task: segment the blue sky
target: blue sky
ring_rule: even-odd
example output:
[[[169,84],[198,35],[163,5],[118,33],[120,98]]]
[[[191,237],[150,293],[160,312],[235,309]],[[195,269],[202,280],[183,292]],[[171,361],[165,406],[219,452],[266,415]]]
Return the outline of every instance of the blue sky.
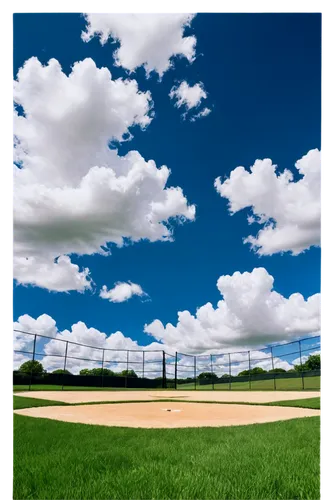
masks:
[[[317,14],[198,14],[184,34],[196,35],[196,58],[192,65],[184,58],[177,59],[173,69],[166,72],[160,82],[155,72],[147,80],[143,67],[129,76],[136,79],[140,90],[152,92],[155,115],[147,130],[133,129],[133,139],[118,146],[121,156],[132,150],[138,150],[145,160],[153,159],[159,167],[166,164],[172,171],[168,185],[181,186],[189,203],[196,205],[196,220],[174,225],[174,242],[155,242],[143,241],[118,248],[113,244],[111,256],[93,255],[71,255],[71,261],[81,267],[88,267],[95,284],[93,291],[54,292],[37,286],[14,284],[14,320],[25,314],[35,318],[45,313],[55,320],[59,330],[68,329],[78,321],[107,334],[119,331],[144,346],[154,340],[143,332],[144,326],[157,319],[164,323],[177,324],[177,312],[187,310],[194,315],[197,308],[209,302],[215,307],[221,296],[216,284],[219,277],[264,267],[274,279],[274,289],[286,298],[296,291],[306,298],[320,292],[320,249],[313,246],[296,256],[286,253],[260,256],[242,242],[243,238],[258,231],[247,223],[248,208],[229,216],[227,200],[219,195],[214,188],[215,177],[227,178],[238,165],[248,168],[258,159],[271,158],[280,173],[285,169],[292,170],[296,182],[300,177],[293,165],[309,151],[321,147],[321,16]],[[43,65],[55,57],[61,65],[64,73],[69,74],[74,62],[92,57],[98,67],[108,67],[114,79],[129,77],[123,67],[114,67],[112,54],[116,46],[108,42],[102,47],[97,37],[85,44],[79,36],[85,27],[85,19],[79,14],[14,14],[14,78],[26,60],[35,55]],[[193,85],[201,81],[208,94],[205,104],[212,110],[208,116],[193,122],[181,119],[181,110],[174,106],[168,95],[172,86],[184,80]],[[149,296],[149,301],[134,297],[122,303],[114,303],[101,299],[98,292],[103,285],[112,288],[116,282],[137,282]]]

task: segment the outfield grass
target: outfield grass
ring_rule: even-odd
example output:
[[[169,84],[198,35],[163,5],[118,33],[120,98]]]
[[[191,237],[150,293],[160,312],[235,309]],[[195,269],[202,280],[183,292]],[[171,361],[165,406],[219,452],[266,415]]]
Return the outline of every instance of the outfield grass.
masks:
[[[313,409],[320,409],[320,397],[314,397],[316,398],[302,399],[298,400],[282,401],[266,403],[267,406],[278,406],[297,407]]]
[[[67,405],[67,403],[59,402],[57,401],[40,399],[23,397],[24,396],[13,396],[13,408],[14,410],[33,407],[48,406],[58,406]]]
[[[265,424],[225,428],[163,429],[138,429],[116,428],[68,423],[14,415],[14,499],[82,500],[139,499],[179,499],[254,500],[287,499],[312,500],[320,498],[319,441],[319,418],[315,417]]]
[[[306,399],[281,401],[266,403],[235,402],[195,401],[190,401],[178,399],[169,399],[167,398],[149,401],[145,400],[142,401],[138,400],[116,401],[104,401],[80,403],[72,403],[73,406],[83,405],[108,404],[144,403],[159,402],[163,401],[164,402],[201,403],[216,404],[240,404],[270,406],[281,406],[298,407],[314,409],[320,409],[320,397]],[[46,400],[34,398],[30,398],[18,396],[13,396],[13,410],[32,407],[66,405],[70,405],[70,403],[66,403],[50,400]]]
[[[83,387],[77,386],[65,386],[64,389],[66,391],[124,391],[128,390],[133,391],[147,391],[162,390],[163,387],[157,389],[153,388],[149,389],[150,388],[126,388],[122,387],[118,388],[106,387],[89,387],[81,386]],[[61,391],[63,386],[59,385],[45,385],[38,384],[30,386],[32,391]],[[14,385],[13,388],[14,392],[23,392],[29,390],[29,385]],[[164,390],[168,389],[163,389]]]
[[[88,387],[66,386],[65,385],[64,390],[69,391],[124,391],[128,390],[141,391],[147,391],[162,390],[162,388],[153,389],[155,388],[143,388],[127,389],[123,387],[119,388],[101,387]],[[302,390],[302,378],[294,378],[280,379],[276,378],[276,390]],[[274,390],[274,380],[251,380],[251,390]],[[316,376],[312,377],[304,377],[304,390],[320,390],[320,376]],[[62,385],[43,385],[37,384],[31,386],[31,389],[35,391],[57,391],[62,390]],[[231,390],[246,391],[250,390],[249,382],[235,382],[233,381],[231,385]],[[195,390],[195,383],[189,383],[187,384],[178,384],[177,389],[180,390]],[[227,383],[214,384],[214,390],[229,390],[229,384]],[[14,385],[14,392],[25,391],[29,390],[29,385]],[[202,385],[196,384],[196,390],[212,390],[212,384]],[[164,390],[174,390],[174,386]]]
[[[276,390],[302,390],[302,377],[296,378],[276,378]],[[274,380],[259,380],[251,379],[251,390],[274,390]],[[315,376],[311,377],[304,377],[304,390],[320,390],[320,376]],[[231,390],[244,391],[242,390],[250,391],[250,386],[249,382],[237,382],[233,381],[231,384]],[[178,384],[177,390],[195,390],[195,384],[191,383],[187,384]],[[214,384],[214,390],[229,390],[229,383],[221,383],[219,384]],[[204,385],[200,385],[196,384],[196,390],[212,390],[212,384]]]

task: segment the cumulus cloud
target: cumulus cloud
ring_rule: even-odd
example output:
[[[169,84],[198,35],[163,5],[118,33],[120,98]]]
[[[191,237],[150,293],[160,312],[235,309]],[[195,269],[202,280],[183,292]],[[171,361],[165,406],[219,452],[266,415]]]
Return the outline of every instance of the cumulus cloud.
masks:
[[[295,293],[287,298],[273,290],[274,278],[263,268],[256,268],[251,272],[235,272],[232,276],[226,275],[219,278],[217,282],[217,287],[223,297],[218,303],[216,308],[209,302],[198,308],[194,316],[188,311],[178,312],[178,322],[175,326],[169,323],[165,326],[157,319],[145,326],[144,331],[165,344],[173,346],[176,350],[184,352],[198,353],[207,351],[214,352],[229,350],[234,346],[249,347],[284,341],[300,336],[316,334],[320,329],[320,294],[316,294],[306,299],[299,293]]]
[[[118,331],[109,335],[94,328],[90,328],[80,321],[63,331],[58,330],[55,320],[46,313],[35,319],[28,315],[20,316],[14,324],[14,329],[52,337],[52,339],[46,341],[41,337],[37,337],[36,350],[39,354],[36,359],[41,362],[46,370],[50,372],[56,369],[64,367],[64,359],[66,347],[66,341],[68,341],[66,368],[76,375],[83,368],[98,368],[102,366],[103,353],[102,349],[105,349],[104,356],[104,367],[119,372],[127,368],[127,350],[133,350],[129,353],[128,362],[128,368],[135,370],[141,377],[143,364],[143,350],[145,350],[145,376],[152,378],[162,375],[162,348],[161,344],[153,342],[147,346],[141,346],[130,338],[124,336],[122,332]],[[33,336],[14,332],[14,350],[32,352],[33,348]],[[14,368],[18,367],[21,363],[33,357],[17,352],[14,357]]]
[[[87,267],[81,272],[78,265],[71,263],[71,259],[67,256],[62,255],[54,260],[45,260],[32,257],[28,258],[22,257],[15,257],[14,262],[14,276],[19,284],[31,284],[40,287],[59,292],[74,290],[81,292],[91,288],[91,280],[89,276],[90,273]]]
[[[123,282],[117,282],[113,289],[108,290],[105,284],[100,292],[100,297],[108,300],[111,302],[115,302],[117,303],[126,301],[135,295],[136,295],[141,297],[147,295],[142,289],[140,285],[130,282],[127,283]]]
[[[203,84],[201,82],[191,86],[185,81],[182,81],[178,87],[174,86],[170,91],[169,96],[171,99],[175,99],[175,106],[179,109],[182,105],[188,110],[200,106],[202,99],[207,99],[207,93],[205,92]]]
[[[81,34],[83,41],[88,42],[95,36],[99,37],[100,42],[103,46],[110,38],[119,43],[119,48],[115,50],[113,54],[116,66],[121,66],[131,72],[135,71],[138,67],[143,66],[148,77],[152,71],[157,72],[160,78],[173,64],[173,57],[185,57],[191,64],[195,58],[196,36],[184,36],[184,29],[190,26],[194,16],[193,14],[176,14],[84,14],[87,23],[86,30]]]
[[[20,70],[14,85],[14,100],[18,108],[14,111],[15,158],[14,173],[14,277],[21,283],[30,283],[56,291],[83,290],[92,287],[88,269],[81,269],[69,260],[68,254],[89,255],[97,252],[107,255],[110,251],[108,245],[112,243],[122,246],[125,238],[135,241],[146,239],[150,241],[172,240],[172,221],[194,220],[196,207],[189,205],[180,187],[166,187],[171,170],[164,166],[158,168],[153,160],[146,161],[137,151],[131,151],[125,156],[120,157],[115,149],[109,149],[110,142],[129,140],[133,126],[147,127],[151,120],[152,99],[149,92],[140,92],[136,80],[113,79],[107,68],[98,69],[91,59],[75,63],[69,76],[63,73],[59,63],[53,59],[44,67],[36,58],[30,58]]]
[[[146,378],[154,378],[162,375],[162,349],[174,354],[174,346],[153,342],[145,346],[141,346],[130,338],[124,336],[122,332],[118,331],[109,335],[94,328],[90,328],[80,321],[72,325],[71,328],[59,331],[53,318],[44,314],[35,319],[28,315],[20,316],[14,324],[14,330],[18,330],[37,334],[36,349],[36,359],[41,362],[46,370],[50,372],[63,367],[67,340],[68,342],[66,368],[74,374],[78,374],[81,369],[101,368],[104,348],[104,361],[103,366],[116,372],[120,372],[127,368],[134,370],[139,376],[143,376],[143,360],[145,361],[144,374]],[[21,364],[32,358],[34,336],[14,331],[14,369],[18,369]],[[231,363],[231,374],[236,375],[241,371],[248,369],[248,352],[237,352],[230,355]],[[194,359],[190,356],[184,356],[180,354],[178,358],[178,374],[180,378],[192,377],[194,373]],[[251,353],[252,360],[251,367],[259,366],[267,370],[272,369],[270,353],[253,349]],[[219,376],[229,372],[229,354],[214,354],[213,359],[213,370]],[[197,357],[196,370],[197,374],[211,369],[211,355]],[[296,361],[290,363],[275,356],[274,363],[275,368],[291,369]],[[166,371],[169,378],[174,376],[174,358],[166,356]],[[44,335],[52,338],[46,339],[37,335]]]
[[[244,239],[259,255],[270,255],[282,252],[290,252],[295,256],[311,247],[320,245],[321,205],[320,199],[321,173],[320,151],[314,148],[294,164],[301,178],[294,182],[292,171],[286,170],[280,174],[276,174],[276,167],[270,159],[256,160],[249,173],[244,167],[238,167],[232,171],[229,178],[222,182],[220,178],[216,179],[214,184],[217,191],[221,196],[229,200],[229,210],[231,215],[245,208],[250,208],[252,212],[248,219],[249,224],[257,223],[264,226],[256,236],[251,235]]]

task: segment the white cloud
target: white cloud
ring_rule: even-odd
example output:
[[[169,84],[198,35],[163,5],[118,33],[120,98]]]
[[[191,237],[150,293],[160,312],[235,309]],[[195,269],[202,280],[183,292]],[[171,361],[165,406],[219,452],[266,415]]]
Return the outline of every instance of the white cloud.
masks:
[[[20,316],[14,324],[15,329],[52,337],[54,338],[46,341],[37,336],[36,351],[42,355],[37,358],[49,372],[64,366],[64,358],[67,341],[85,345],[68,344],[66,368],[73,373],[78,373],[83,368],[100,368],[102,364],[102,349],[106,349],[104,356],[104,367],[119,372],[127,368],[127,350],[133,350],[129,355],[128,368],[134,370],[141,376],[142,371],[143,355],[142,351],[145,350],[145,375],[149,378],[154,378],[162,375],[162,345],[154,342],[146,346],[141,346],[130,338],[126,337],[119,331],[108,335],[94,328],[90,328],[80,321],[75,324],[68,330],[59,331],[54,320],[48,315],[44,314],[35,319],[28,315]],[[14,349],[32,352],[33,348],[33,336],[14,332]],[[30,354],[26,359],[19,352],[14,357],[14,365],[16,369],[22,360],[32,359]],[[150,352],[158,349],[161,352]]]
[[[196,357],[196,373],[197,375],[203,372],[209,372],[213,371],[218,377],[222,377],[225,374],[236,376],[241,372],[249,369],[248,351],[242,352],[230,353],[230,359],[231,365],[229,369],[229,355],[213,355],[211,360],[210,355]],[[251,369],[258,367],[260,367],[267,371],[272,370],[272,363],[271,354],[262,351],[252,350],[251,353],[251,357],[254,361],[251,361]],[[180,378],[194,377],[194,359],[193,357],[178,355],[177,369],[177,373]],[[279,358],[274,358],[274,367],[289,370],[293,368],[293,364]]]
[[[191,109],[197,107],[201,103],[202,99],[206,99],[207,95],[205,91],[201,82],[196,84],[191,87],[187,82],[183,81],[178,87],[173,86],[169,93],[170,99],[176,99],[175,106],[179,108],[184,105],[187,109]]]
[[[256,268],[250,273],[246,272],[242,274],[237,272],[232,275],[221,276],[218,280],[217,286],[224,299],[218,302],[216,309],[210,302],[198,308],[194,316],[188,311],[178,312],[178,322],[176,326],[169,323],[164,327],[161,321],[157,319],[145,327],[145,332],[167,345],[172,345],[177,351],[197,353],[208,351],[212,353],[238,346],[244,347],[255,346],[284,341],[298,336],[311,335],[319,331],[320,327],[320,294],[316,294],[305,300],[301,294],[295,292],[287,299],[273,289],[274,278],[263,268]]]
[[[130,282],[127,283],[123,282],[117,282],[113,289],[108,290],[105,284],[100,292],[100,298],[107,299],[111,302],[115,302],[117,303],[126,301],[135,295],[142,297],[147,295],[142,289],[140,285]]]
[[[173,64],[172,57],[184,57],[191,63],[195,60],[196,36],[184,36],[185,27],[190,27],[194,14],[84,14],[87,22],[86,31],[82,33],[82,39],[87,43],[95,36],[99,36],[102,46],[111,38],[115,41],[119,42],[120,46],[113,54],[116,66],[121,66],[133,73],[139,66],[144,66],[147,76],[153,71],[157,72],[160,78]]]
[[[14,179],[14,214],[15,238],[14,276],[20,283],[30,283],[57,291],[90,288],[89,270],[73,265],[66,255],[74,253],[81,255],[99,253],[109,254],[108,243],[114,243],[121,246],[126,238],[136,241],[147,239],[151,241],[172,240],[171,220],[194,220],[196,207],[189,205],[180,187],[165,187],[171,171],[165,166],[158,168],[153,160],[146,161],[136,150],[120,158],[116,150],[109,150],[109,142],[127,140],[131,135],[131,127],[137,125],[144,129],[150,122],[151,97],[149,92],[140,92],[136,80],[113,79],[107,68],[98,69],[91,59],[75,63],[69,76],[63,73],[57,60],[51,59],[46,67],[35,58],[30,58],[20,70],[14,86],[14,99],[25,114],[14,113],[15,152]]]
[[[200,106],[202,99],[207,99],[207,93],[205,92],[203,84],[201,82],[191,86],[185,81],[182,81],[178,87],[174,86],[171,90],[169,94],[171,99],[176,99],[175,104],[176,107],[179,108],[184,105],[187,110]]]
[[[198,108],[201,104],[202,100],[207,98],[207,94],[205,90],[202,82],[196,84],[191,87],[186,81],[182,81],[178,86],[173,86],[169,94],[170,99],[175,99],[175,107],[179,108],[183,106],[186,110],[182,115],[182,119],[186,119],[188,113],[191,109]],[[202,118],[209,115],[212,110],[206,107],[200,111],[196,114],[194,114],[189,118],[191,122],[193,122],[200,118]]]
[[[321,177],[320,152],[314,148],[294,164],[302,178],[297,181],[293,181],[293,174],[288,170],[276,175],[276,167],[270,159],[256,160],[249,173],[242,167],[238,167],[230,173],[230,177],[222,183],[220,178],[216,179],[214,184],[217,191],[221,196],[229,200],[229,211],[233,214],[247,207],[251,208],[254,217],[250,216],[249,223],[255,222],[264,226],[255,237],[251,235],[243,240],[261,255],[270,255],[277,253],[290,251],[294,256],[313,246],[320,246],[320,228],[321,210],[320,193]]]
[[[91,288],[91,281],[89,275],[89,269],[87,268],[80,272],[79,266],[73,264],[68,256],[62,255],[53,262],[50,260],[37,259],[34,257],[27,258],[23,257],[14,257],[14,268],[13,273],[18,283],[23,284],[31,284],[40,287],[59,292],[74,290],[81,292]]]
[[[207,116],[211,113],[211,109],[210,109],[206,107],[204,109],[197,114],[192,116],[190,119],[191,122],[195,121],[200,118],[206,117]]]
[[[35,319],[27,315],[20,316],[14,324],[14,329],[54,338],[46,339],[37,336],[36,352],[40,354],[36,357],[48,372],[64,367],[64,358],[66,347],[66,341],[68,341],[66,368],[76,375],[83,368],[100,368],[102,364],[102,349],[105,349],[104,356],[104,367],[119,372],[127,368],[127,350],[130,350],[128,357],[128,368],[135,370],[140,377],[143,372],[143,351],[145,351],[145,377],[154,378],[162,375],[162,349],[169,353],[174,353],[180,342],[168,345],[155,342],[145,346],[141,346],[130,338],[126,337],[119,331],[108,335],[94,328],[90,328],[80,321],[72,325],[70,329],[59,331],[53,318],[44,314]],[[14,332],[14,348],[18,351],[26,351],[32,354],[14,353],[14,369],[18,368],[22,363],[32,358],[33,343],[34,337],[26,334]],[[240,372],[248,369],[248,352],[233,352],[228,344],[231,363],[231,374],[236,375]],[[179,378],[194,377],[194,357],[178,354],[178,374]],[[269,371],[272,367],[271,353],[254,349],[251,353],[251,368],[259,366]],[[213,371],[219,376],[229,372],[229,354],[215,354],[213,356]],[[211,358],[209,354],[202,356],[198,356],[196,362],[196,373],[211,370]],[[297,358],[291,363],[274,356],[274,368],[290,369],[299,362]],[[174,377],[174,358],[167,357],[166,370],[169,378]],[[218,350],[209,348],[209,352]],[[194,345],[197,339],[193,339]]]
[[[19,317],[18,321],[13,323],[13,330],[20,330],[13,332],[13,347],[14,351],[26,351],[26,353],[18,352],[14,352],[13,363],[13,368],[17,369],[25,362],[32,359],[32,354],[26,354],[33,352],[33,347],[34,337],[35,336],[19,332],[25,332],[53,337],[57,333],[56,323],[49,315],[44,314],[35,319],[26,314]],[[38,352],[38,347],[35,351]]]

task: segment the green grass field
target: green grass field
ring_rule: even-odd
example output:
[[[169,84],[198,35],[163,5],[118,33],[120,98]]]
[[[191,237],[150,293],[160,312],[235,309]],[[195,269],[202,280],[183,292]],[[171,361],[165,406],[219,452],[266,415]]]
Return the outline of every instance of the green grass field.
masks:
[[[128,389],[124,388],[97,387],[64,386],[64,390],[69,391],[124,391],[128,390],[133,391],[147,391],[162,390],[162,388],[153,389],[141,388]],[[59,385],[45,385],[38,384],[30,386],[32,391],[61,391],[63,386]],[[14,385],[13,388],[14,392],[21,392],[29,390],[29,385]]]
[[[302,390],[302,377],[297,378],[276,378],[276,390]],[[274,390],[274,380],[257,380],[253,379],[251,382],[251,390]],[[304,377],[304,390],[320,390],[320,376],[315,376],[311,377]],[[241,382],[233,381],[231,385],[231,390],[243,391],[244,390],[250,390],[250,386],[249,382]],[[194,382],[187,384],[178,384],[178,390],[194,390],[195,388]],[[214,384],[214,390],[229,390],[229,383],[221,383],[219,384]],[[212,384],[204,385],[198,385],[197,383],[196,390],[212,390]]]
[[[69,403],[60,402],[49,400],[18,396],[13,396],[13,410],[33,407],[48,406],[71,405]],[[320,397],[306,399],[281,401],[268,403],[261,403],[259,405],[270,406],[281,406],[298,407],[316,409],[320,409]],[[72,403],[73,406],[81,405],[100,404],[106,404],[104,403],[113,404],[140,403],[162,402],[176,402],[191,403],[195,402],[202,403],[202,401],[186,401],[175,399],[167,399],[167,395],[166,398],[162,399],[148,401],[144,400],[140,401],[136,400],[118,401],[103,401],[83,403]],[[207,401],[208,404],[226,404],[221,402]],[[258,405],[259,403],[253,403],[245,402],[241,404],[254,405]],[[239,404],[241,403],[232,402],[228,402],[228,404]]]
[[[258,500],[282,499],[313,500],[320,498],[320,417],[315,417],[265,424],[225,428],[167,429],[134,429],[75,424],[14,415],[14,499],[49,500],[60,498],[66,500],[155,499]],[[59,403],[48,401],[14,396],[14,407],[25,407]],[[273,404],[316,408],[320,406],[320,397],[307,400],[287,401]]]
[[[302,390],[302,378],[290,378],[282,379],[276,378],[276,390]],[[274,380],[254,380],[251,381],[251,390],[274,390]],[[120,391],[128,390],[125,388],[93,387],[87,387],[65,386],[63,390],[70,391],[88,391],[103,390],[107,391],[122,390]],[[304,377],[304,390],[320,390],[320,376],[316,376],[312,377]],[[57,390],[62,390],[62,385],[31,385],[31,389],[35,391],[40,390],[46,390],[50,391]],[[249,382],[235,382],[233,381],[231,385],[231,390],[243,391],[244,390],[250,390]],[[178,384],[177,390],[195,390],[195,386],[193,382],[188,384]],[[214,384],[214,390],[229,390],[229,383],[223,384]],[[16,385],[14,388],[14,392],[30,390],[28,385]],[[197,384],[196,390],[212,390],[212,384],[202,385]],[[161,388],[156,389],[138,388],[136,389],[127,389],[137,391],[148,390],[152,391],[157,390],[161,390]],[[174,387],[169,387],[170,391],[174,389]]]

